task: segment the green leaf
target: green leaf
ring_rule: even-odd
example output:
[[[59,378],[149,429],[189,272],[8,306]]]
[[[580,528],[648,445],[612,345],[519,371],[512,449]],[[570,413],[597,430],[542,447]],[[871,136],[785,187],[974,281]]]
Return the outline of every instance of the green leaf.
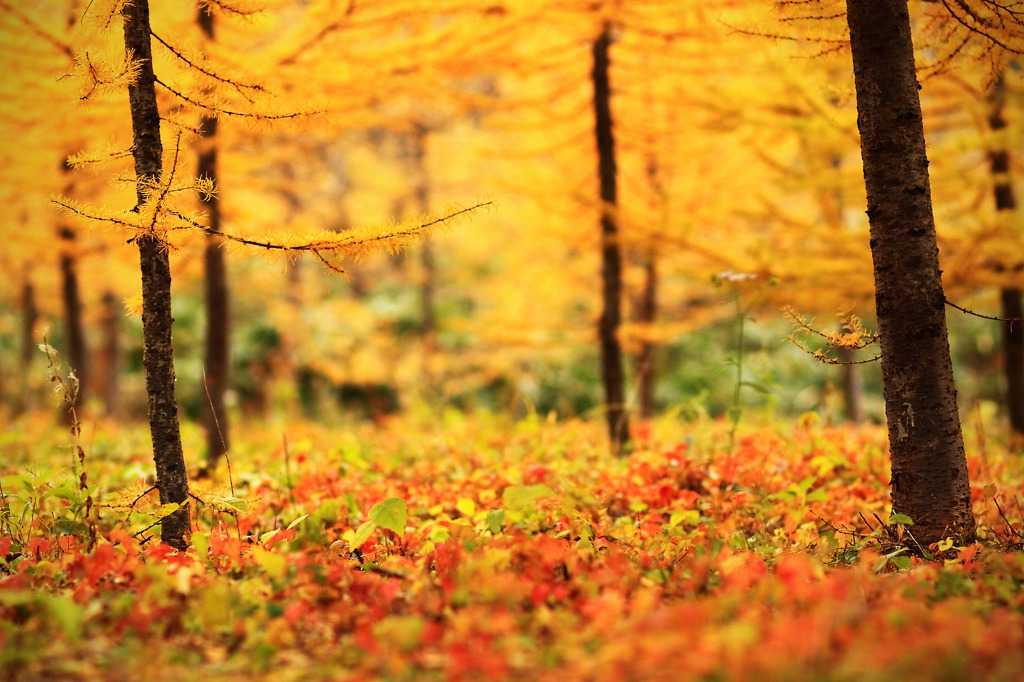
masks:
[[[355,500],[354,496],[351,492],[346,495],[345,502],[351,516],[358,517],[362,515]]]
[[[395,615],[386,617],[373,625],[373,634],[379,640],[394,644],[404,653],[412,652],[419,646],[426,628],[426,621],[421,615]]]
[[[648,509],[648,505],[644,502],[639,500],[633,500],[629,505],[630,510],[636,513],[640,513],[645,511]]]
[[[913,520],[907,514],[892,514],[886,522],[886,525],[904,525],[908,526],[913,525]]]
[[[540,498],[549,497],[554,497],[555,493],[551,488],[543,484],[526,486],[520,485],[508,486],[503,492],[502,497],[505,507],[511,510],[519,510],[533,503]]]
[[[576,550],[583,552],[591,553],[592,554],[597,552],[592,542],[589,540],[581,538],[574,546]]]
[[[192,546],[195,551],[197,556],[201,559],[206,559],[209,551],[210,537],[209,532],[196,532],[192,534]]]
[[[70,642],[76,642],[80,639],[82,632],[82,623],[84,608],[76,603],[70,596],[58,595],[48,600],[47,604],[50,614],[64,632]]]
[[[236,512],[244,514],[249,513],[250,509],[249,503],[243,499],[235,497],[214,497],[211,502],[215,508],[222,509],[230,509]]]
[[[486,518],[486,524],[489,531],[494,535],[498,534],[502,529],[503,523],[505,519],[505,510],[503,509],[489,511]]]
[[[673,527],[680,524],[693,525],[698,525],[700,518],[700,514],[698,510],[676,510],[671,513],[669,522],[669,526]]]
[[[403,535],[408,517],[406,502],[400,498],[393,497],[382,501],[374,505],[369,512],[369,519],[378,526],[392,531],[398,535]]]
[[[357,549],[366,542],[377,528],[377,524],[371,520],[363,523],[357,530],[350,544],[350,549],[353,550]]]
[[[307,518],[310,514],[305,514],[293,520],[287,527],[286,530],[294,528]]]

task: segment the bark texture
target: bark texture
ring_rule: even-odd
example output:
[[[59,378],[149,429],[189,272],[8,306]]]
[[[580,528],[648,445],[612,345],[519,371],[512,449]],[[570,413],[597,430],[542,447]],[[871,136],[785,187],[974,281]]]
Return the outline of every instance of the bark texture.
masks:
[[[230,301],[222,236],[208,235],[204,254],[206,321],[206,333],[204,355],[204,410],[203,417],[207,446],[206,465],[200,471],[200,477],[212,470],[229,449],[229,424],[225,401],[229,383]],[[217,118],[203,116],[201,123],[202,137],[197,167],[197,176],[217,182]],[[208,227],[217,232],[221,232],[221,216],[219,196],[214,194],[201,197],[208,219]],[[214,39],[214,17],[207,6],[201,5],[198,10],[198,23],[208,41]]]
[[[171,278],[168,252],[156,237],[141,233],[136,239],[139,249],[143,299],[144,364],[156,478],[161,504],[182,504],[179,509],[162,520],[161,541],[180,550],[188,548],[190,533],[189,491],[184,462],[174,387],[175,376],[173,363],[171,297]],[[141,66],[135,83],[128,87],[134,143],[133,152],[137,182],[137,205],[142,206],[148,198],[148,183],[159,182],[162,166],[162,147],[160,137],[160,119],[156,101],[151,49],[148,0],[135,0],[123,8],[125,48]]]
[[[607,26],[592,45],[593,66],[592,75],[595,128],[601,201],[602,295],[603,306],[599,324],[599,340],[601,355],[601,371],[605,397],[607,425],[613,450],[618,454],[624,454],[629,432],[628,414],[625,408],[623,356],[618,334],[621,322],[622,260],[616,219],[614,212],[617,202],[617,175],[611,106],[611,91],[609,75],[610,30]]]
[[[923,547],[953,534],[966,543],[974,542],[975,527],[966,462],[951,365],[922,120],[907,0],[848,1],[847,15],[851,36],[861,145],[868,204],[886,411],[891,451],[893,512],[909,515],[915,522],[910,532]]]
[[[1024,441],[1024,322],[1004,323],[1003,338],[1004,373],[1007,386],[1006,407],[1008,413],[1012,439],[1019,442]],[[994,182],[994,198],[997,211],[1012,211],[1017,209],[1017,200],[1009,177],[1010,167],[1010,153],[1004,146],[990,152],[990,167]],[[1006,129],[1004,113],[1005,101],[1005,84],[1001,73],[990,94],[989,126],[994,133]],[[1022,292],[1020,288],[1012,287],[1001,289],[1001,317],[1011,319],[1024,317],[1022,306]]]

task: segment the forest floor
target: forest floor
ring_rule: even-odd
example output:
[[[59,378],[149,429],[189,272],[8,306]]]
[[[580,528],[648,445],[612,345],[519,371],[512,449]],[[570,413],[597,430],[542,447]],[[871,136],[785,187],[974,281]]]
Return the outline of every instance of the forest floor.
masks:
[[[162,512],[151,488],[150,448],[145,428],[86,419],[80,436],[88,489],[83,492],[74,438],[47,414],[20,418],[0,434],[0,675],[3,679],[404,680],[1016,680],[1024,678],[1024,554],[1020,554],[1024,458],[980,437],[971,438],[969,457],[980,543],[966,548],[935,545],[916,558],[891,541],[914,527],[887,522],[889,473],[884,428],[827,427],[808,417],[795,423],[742,427],[731,448],[728,423],[658,421],[639,427],[634,455],[619,460],[607,453],[597,424],[532,417],[516,422],[485,414],[404,417],[379,425],[322,426],[292,421],[235,425],[230,471],[222,463],[213,481],[194,483],[192,549],[180,554],[159,543],[155,523]],[[201,452],[201,433],[185,426],[185,453]]]

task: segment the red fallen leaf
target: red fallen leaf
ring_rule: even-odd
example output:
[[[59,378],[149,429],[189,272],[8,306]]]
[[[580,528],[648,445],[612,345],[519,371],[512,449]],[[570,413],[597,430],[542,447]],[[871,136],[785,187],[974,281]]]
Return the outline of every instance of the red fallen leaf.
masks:
[[[294,626],[304,617],[312,611],[309,602],[303,599],[294,599],[286,606],[283,613],[283,617],[289,625]]]
[[[767,568],[763,561],[758,558],[739,555],[734,555],[734,559],[740,564],[733,568],[724,576],[723,583],[724,588],[741,591],[745,591],[750,589],[767,574]]]
[[[676,486],[668,482],[664,482],[658,486],[657,499],[657,506],[661,508],[665,508],[669,507],[679,494],[679,492]]]
[[[959,558],[963,563],[963,572],[968,573],[979,567],[980,563],[975,560],[979,547],[978,545],[971,545],[960,552]]]
[[[531,605],[535,608],[545,604],[550,591],[549,586],[541,583],[537,583],[532,588],[530,596]]]
[[[77,542],[74,536],[66,535],[62,535],[57,538],[58,546],[62,552],[71,552],[77,548]]]
[[[12,544],[12,539],[8,537],[0,538],[0,557],[6,557]]]
[[[359,648],[371,654],[375,654],[379,652],[380,646],[376,637],[373,632],[373,623],[367,620],[359,621],[353,634],[353,643]]]
[[[107,538],[111,545],[120,545],[127,548],[134,548],[137,544],[136,540],[126,529],[116,528],[109,531]]]
[[[27,548],[27,556],[33,556],[38,560],[40,560],[42,556],[49,552],[50,545],[50,541],[40,538],[34,538],[29,541]]]
[[[154,543],[150,544],[145,553],[147,557],[159,561],[167,561],[178,551],[169,545],[162,543]]]
[[[524,476],[524,484],[531,485],[544,482],[547,476],[547,471],[545,467],[541,465],[533,465],[528,467]]]
[[[640,422],[638,423],[631,424],[631,433],[632,439],[638,443],[646,446],[649,445],[652,439],[653,430],[651,422]]]
[[[269,549],[275,544],[284,542],[285,543],[289,542],[294,539],[297,531],[295,528],[286,529],[278,531],[268,538],[264,544],[265,547]]]
[[[507,661],[484,642],[457,642],[449,644],[445,649],[446,671],[449,680],[458,681],[466,679],[504,679],[508,677],[509,666]]]
[[[82,557],[82,564],[85,574],[84,579],[89,586],[95,586],[100,579],[109,572],[117,570],[117,557],[113,546],[109,544],[102,544],[86,557]]]

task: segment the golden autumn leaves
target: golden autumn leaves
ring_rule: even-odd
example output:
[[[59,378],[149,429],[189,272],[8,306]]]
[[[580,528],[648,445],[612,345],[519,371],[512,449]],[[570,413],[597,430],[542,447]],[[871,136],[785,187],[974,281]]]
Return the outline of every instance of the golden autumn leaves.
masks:
[[[215,233],[230,244],[259,248],[270,254],[291,255],[306,253],[312,254],[331,270],[340,273],[345,272],[340,263],[343,259],[360,257],[381,249],[399,251],[423,239],[433,231],[451,226],[480,210],[496,206],[493,200],[481,200],[469,206],[449,206],[436,216],[425,216],[384,225],[364,225],[342,232],[326,230],[312,231],[300,234],[290,233],[269,234],[263,237],[246,237],[220,232]],[[193,209],[195,194],[210,196],[217,191],[212,182],[205,178],[191,178],[185,183],[177,183],[182,137],[179,132],[168,170],[160,181],[148,180],[147,201],[128,212],[84,205],[63,195],[53,196],[52,201],[63,213],[127,233],[129,243],[142,233],[156,237],[166,248],[174,248],[178,242],[176,234],[200,232],[208,237],[215,232],[203,224],[203,214]],[[78,157],[71,162],[80,165],[91,161],[93,157]],[[115,181],[128,181],[126,177]]]

